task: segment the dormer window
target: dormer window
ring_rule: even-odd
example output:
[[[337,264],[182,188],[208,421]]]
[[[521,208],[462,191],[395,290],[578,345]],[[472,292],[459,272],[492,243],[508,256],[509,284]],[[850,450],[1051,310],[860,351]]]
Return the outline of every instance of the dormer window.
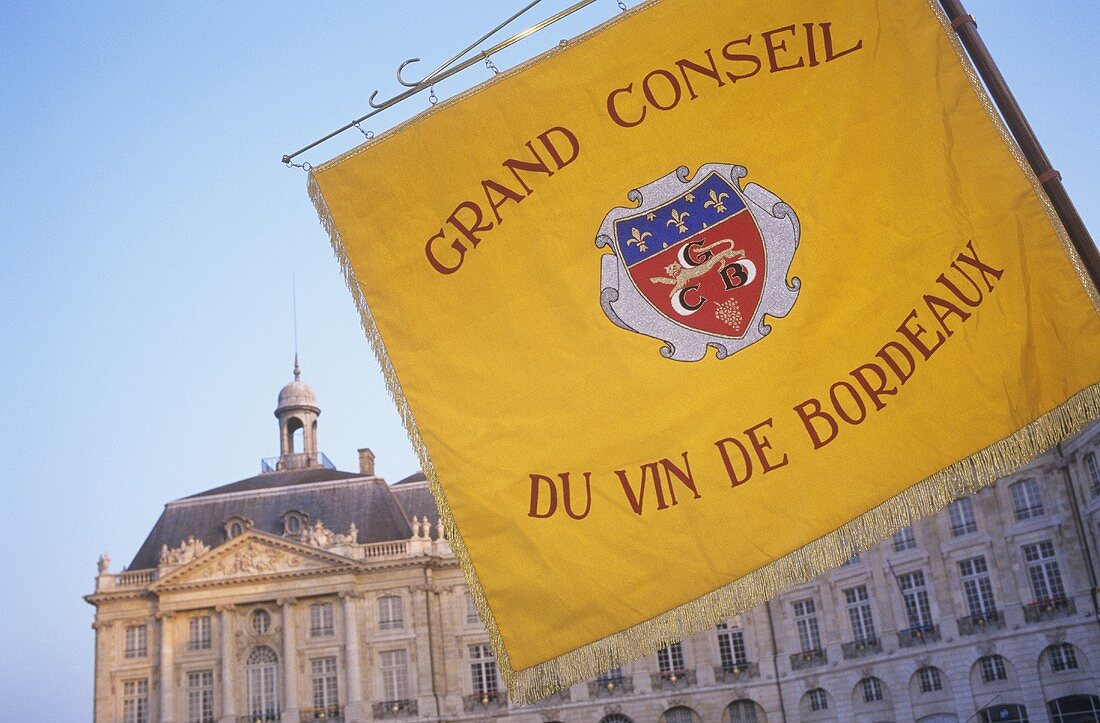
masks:
[[[309,516],[298,510],[290,510],[280,517],[284,527],[283,532],[284,536],[299,537],[308,529],[309,523]]]
[[[232,539],[239,536],[248,530],[252,528],[253,524],[251,520],[237,516],[232,516],[224,523],[224,527],[227,539]]]

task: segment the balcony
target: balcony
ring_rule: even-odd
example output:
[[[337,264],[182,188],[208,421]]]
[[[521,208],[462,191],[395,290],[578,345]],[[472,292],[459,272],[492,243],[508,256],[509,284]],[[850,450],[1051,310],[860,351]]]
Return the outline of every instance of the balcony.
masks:
[[[567,703],[571,701],[571,696],[570,691],[567,687],[566,689],[556,691],[548,695],[533,702],[533,705],[553,705],[563,703]]]
[[[897,631],[899,646],[903,648],[908,648],[940,641],[941,637],[937,626],[933,624],[916,626]]]
[[[634,689],[632,678],[620,675],[616,676],[601,677],[588,682],[588,687],[590,698],[618,696],[633,693]]]
[[[733,683],[753,679],[759,677],[759,671],[758,664],[754,662],[744,662],[727,665],[714,666],[715,681],[719,683]]]
[[[792,654],[790,656],[790,662],[792,670],[799,670],[824,665],[828,662],[826,650],[819,648]]]
[[[871,655],[878,654],[882,652],[881,640],[876,637],[842,643],[842,654],[844,659],[856,659]]]
[[[1026,623],[1035,623],[1073,616],[1077,613],[1075,602],[1071,599],[1058,597],[1040,600],[1024,606],[1024,615]]]
[[[300,709],[300,719],[301,723],[310,723],[313,721],[328,721],[331,723],[342,723],[344,719],[341,706],[322,706],[320,707],[309,707]]]
[[[494,690],[478,692],[467,696],[464,700],[464,710],[467,712],[476,712],[491,709],[497,709],[507,707],[507,695],[503,692]]]
[[[394,700],[374,703],[372,707],[374,719],[394,719],[418,716],[418,705],[416,700]]]
[[[235,721],[238,723],[278,723],[280,720],[280,715],[276,712],[270,712],[264,713],[258,713],[251,715],[238,716]]]
[[[653,690],[674,690],[696,685],[696,675],[694,670],[674,669],[676,670],[663,671],[651,675],[651,685]]]
[[[998,630],[1004,628],[1005,624],[1003,616],[1000,611],[993,610],[984,613],[959,617],[957,621],[960,636],[965,636],[979,634],[989,631]]]

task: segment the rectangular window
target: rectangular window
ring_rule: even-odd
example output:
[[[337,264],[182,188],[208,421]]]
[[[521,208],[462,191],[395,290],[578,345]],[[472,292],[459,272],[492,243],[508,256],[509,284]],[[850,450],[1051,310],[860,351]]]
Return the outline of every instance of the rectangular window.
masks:
[[[681,644],[677,642],[666,647],[657,650],[657,655],[659,670],[661,674],[670,674],[676,672],[681,672],[685,669],[683,652]]]
[[[189,625],[188,650],[207,650],[211,648],[212,640],[211,629],[212,629],[210,616],[204,615],[202,616],[192,617],[189,621]]]
[[[148,679],[123,681],[123,723],[148,723],[149,719],[148,686]]]
[[[187,691],[188,723],[214,723],[214,687],[212,670],[202,670],[187,672]]]
[[[996,611],[996,607],[986,561],[984,555],[959,561],[958,565],[968,608],[970,615],[976,617],[988,615]]]
[[[1020,521],[1044,515],[1044,507],[1038,483],[1035,479],[1028,478],[1014,484],[1010,487],[1012,496],[1016,520]]]
[[[1001,656],[993,655],[981,658],[979,662],[983,682],[990,683],[1003,680],[1007,680],[1007,672],[1004,660]]]
[[[848,614],[853,636],[854,642],[869,642],[876,639],[871,607],[866,586],[858,586],[843,590],[847,607]]]
[[[923,572],[918,570],[910,573],[899,575],[897,579],[903,595],[903,600],[910,629],[923,629],[933,625],[928,593]]]
[[[977,526],[973,508],[973,501],[969,498],[961,498],[951,503],[948,508],[952,534],[955,537],[963,536],[977,532]]]
[[[498,694],[497,671],[495,657],[491,648],[487,643],[470,646],[469,650],[472,690],[475,695],[494,695]]]
[[[379,598],[379,628],[383,630],[398,629],[403,628],[403,602],[401,597],[392,595]]]
[[[405,650],[380,651],[380,669],[382,677],[383,699],[388,702],[409,700],[407,654]]]
[[[480,617],[476,605],[472,596],[468,592],[465,594],[466,616],[466,624],[475,624],[480,623]]]
[[[747,663],[747,653],[743,633],[739,628],[731,627],[726,623],[720,623],[718,627],[718,639],[721,665],[724,670],[731,670]]]
[[[1058,673],[1079,668],[1074,648],[1069,642],[1055,645],[1050,648],[1050,659],[1052,672]]]
[[[1091,487],[1091,491],[1093,495],[1100,495],[1100,465],[1097,460],[1097,455],[1091,452],[1086,454],[1084,459]]]
[[[338,707],[337,670],[336,657],[329,657],[317,658],[310,660],[311,674],[312,696],[313,708],[327,712]]]
[[[895,533],[893,537],[893,548],[895,552],[902,552],[908,550],[913,549],[917,546],[914,532],[912,527],[906,527]]]
[[[310,618],[309,637],[326,637],[334,635],[334,607],[332,603],[321,603],[309,605]]]
[[[821,650],[820,636],[814,600],[809,598],[792,603],[796,620],[796,626],[800,647],[800,652],[809,652]]]
[[[1065,600],[1065,591],[1059,567],[1051,541],[1048,540],[1024,546],[1023,551],[1036,604]]]
[[[918,672],[919,689],[923,693],[929,693],[942,690],[942,681],[940,672],[937,668],[929,667],[923,667]]]
[[[125,633],[124,658],[143,658],[147,656],[147,626],[143,624],[141,625],[126,626]]]

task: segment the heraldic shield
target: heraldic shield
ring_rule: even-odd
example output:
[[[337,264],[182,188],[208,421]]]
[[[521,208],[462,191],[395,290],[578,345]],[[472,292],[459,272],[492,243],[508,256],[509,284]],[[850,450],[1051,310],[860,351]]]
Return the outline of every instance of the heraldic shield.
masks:
[[[690,180],[685,166],[628,194],[636,208],[616,207],[605,216],[596,238],[597,247],[609,247],[613,253],[602,256],[601,305],[608,318],[619,327],[666,342],[659,352],[668,359],[696,362],[705,356],[707,347],[713,347],[720,360],[763,338],[771,331],[763,316],[784,317],[791,311],[800,290],[799,278],[786,279],[799,240],[800,228],[796,213],[773,193],[754,183],[739,186],[748,171],[740,165],[706,164]]]

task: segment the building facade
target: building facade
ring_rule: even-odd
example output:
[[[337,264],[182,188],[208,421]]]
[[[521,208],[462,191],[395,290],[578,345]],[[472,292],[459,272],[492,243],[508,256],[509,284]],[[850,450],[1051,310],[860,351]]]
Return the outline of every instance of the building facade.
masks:
[[[1100,621],[1097,602],[1100,553],[1100,423],[977,495],[965,498],[830,572],[709,631],[525,708],[508,703],[487,639],[421,473],[391,485],[374,475],[374,454],[363,448],[358,472],[338,472],[317,449],[318,401],[295,365],[295,378],[279,394],[280,456],[264,461],[259,475],[170,502],[128,567],[115,573],[104,555],[89,602],[95,606],[96,653],[95,720],[100,723],[214,723],[401,720],[410,721],[514,720],[518,723],[700,723],[795,722],[1100,721]]]

